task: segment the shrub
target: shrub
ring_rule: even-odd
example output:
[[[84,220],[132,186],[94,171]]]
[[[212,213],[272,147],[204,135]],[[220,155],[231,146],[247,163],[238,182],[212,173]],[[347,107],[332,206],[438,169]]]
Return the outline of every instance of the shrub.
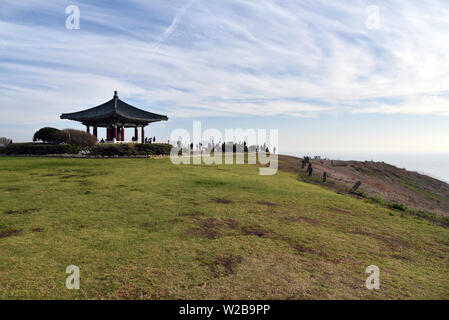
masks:
[[[40,155],[51,154],[75,154],[79,153],[80,149],[78,146],[70,145],[61,145],[34,143],[14,143],[10,144],[6,147],[4,152],[7,154],[13,154],[17,155],[24,154]]]
[[[64,129],[63,132],[65,135],[64,143],[65,141],[67,144],[76,145],[83,147],[91,147],[95,145],[97,141],[96,137],[91,134],[84,131],[73,129]]]
[[[49,127],[44,127],[39,130],[34,134],[33,139],[34,142],[39,141],[41,141],[45,143],[54,144],[58,144],[66,141],[66,136],[64,132],[58,129]]]
[[[99,156],[97,155],[106,156],[126,156],[135,155],[135,152],[133,148],[131,148],[129,144],[97,144],[91,148],[90,152],[92,155]]]
[[[376,197],[371,197],[373,198],[370,198],[372,202],[380,204],[384,203],[382,202],[384,201],[380,198]]]
[[[367,196],[364,192],[360,191],[357,190],[357,191],[352,188],[349,191],[349,193],[356,195],[363,198],[367,198]]]
[[[92,155],[99,156],[120,156],[143,155],[169,155],[172,147],[172,145],[168,144],[103,144],[99,143],[92,147],[90,151]]]
[[[172,145],[168,144],[157,143],[155,144],[136,144],[134,145],[134,149],[138,155],[169,155],[171,151],[172,147]]]
[[[406,208],[403,204],[394,203],[392,203],[388,205],[389,208],[400,211],[405,211],[407,210],[407,206]]]

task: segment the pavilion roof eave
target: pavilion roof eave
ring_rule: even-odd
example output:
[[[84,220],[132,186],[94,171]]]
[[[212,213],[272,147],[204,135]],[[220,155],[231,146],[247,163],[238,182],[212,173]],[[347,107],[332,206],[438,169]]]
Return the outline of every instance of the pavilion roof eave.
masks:
[[[83,117],[71,116],[71,114],[61,114],[60,118],[74,121],[85,122],[108,122],[112,123],[117,122],[146,122],[150,123],[151,122],[168,121],[168,117],[164,116],[160,118],[156,119],[143,118],[131,117],[124,115],[119,112],[116,112],[96,117],[87,117],[89,118]]]
[[[83,123],[83,125],[97,127],[108,127],[113,125],[116,124],[119,126],[130,127],[137,127],[146,126],[151,123],[155,122],[164,121],[162,120],[153,120],[149,121],[149,120],[142,121],[138,121],[136,120],[131,122],[131,121],[118,120],[116,121],[95,121],[90,120],[86,121],[79,121]]]
[[[120,112],[119,111],[115,113],[120,116],[124,119],[128,119],[132,121],[136,121],[149,122],[149,123],[151,122],[168,121],[168,117],[166,116],[162,116],[161,114],[160,118],[156,119],[152,119],[144,118],[146,119],[135,117],[130,117],[126,115],[124,115]]]
[[[128,127],[145,126],[150,123],[162,121],[166,121],[169,119],[133,119],[122,117],[102,117],[94,119],[80,119],[62,118],[60,119],[66,119],[80,122],[84,124],[84,125],[100,127],[108,127],[115,124],[122,126]]]
[[[149,123],[168,120],[168,116],[149,112],[132,106],[121,100],[118,97],[117,91],[114,91],[114,98],[96,107],[77,112],[61,114],[60,118],[81,122],[86,125],[100,126],[109,126],[115,124],[123,125],[131,127],[136,126],[148,125]]]

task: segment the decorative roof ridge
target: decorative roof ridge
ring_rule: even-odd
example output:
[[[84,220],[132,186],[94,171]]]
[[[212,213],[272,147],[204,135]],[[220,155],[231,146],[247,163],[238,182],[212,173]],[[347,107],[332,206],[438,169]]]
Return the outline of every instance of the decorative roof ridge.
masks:
[[[118,91],[114,91],[114,96],[113,98],[115,99],[114,104],[115,111],[117,112],[117,102],[119,98],[118,95]]]

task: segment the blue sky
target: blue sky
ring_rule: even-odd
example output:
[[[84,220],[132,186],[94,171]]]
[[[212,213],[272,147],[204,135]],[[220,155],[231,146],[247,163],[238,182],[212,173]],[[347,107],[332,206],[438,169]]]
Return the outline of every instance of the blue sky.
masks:
[[[192,120],[201,120],[203,128],[255,128],[279,128],[279,151],[287,153],[393,153],[449,153],[449,2],[445,0],[346,1],[294,0],[228,0],[74,1],[0,0],[0,136],[6,136],[18,141],[30,140],[35,128],[46,126],[83,128],[75,122],[58,120],[60,114],[95,106],[110,99],[116,89],[123,100],[147,110],[169,115],[170,121],[149,126],[149,133],[165,141],[174,128],[192,129]],[[80,30],[68,30],[65,23],[68,16],[65,11],[70,4],[80,8]],[[379,7],[379,28],[368,28],[369,6]]]

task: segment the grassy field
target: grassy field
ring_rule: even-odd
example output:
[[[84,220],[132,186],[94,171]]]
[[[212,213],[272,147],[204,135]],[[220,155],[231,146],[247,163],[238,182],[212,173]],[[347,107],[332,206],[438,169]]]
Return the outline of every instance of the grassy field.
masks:
[[[411,216],[298,181],[293,173],[279,172],[273,176],[260,176],[255,165],[222,165],[218,166],[174,165],[167,159],[71,159],[0,157],[0,299],[30,298],[45,299],[273,299],[432,299],[449,299],[449,230]],[[381,288],[377,291],[367,291],[365,267],[376,264],[380,269]],[[68,290],[65,286],[67,265],[77,265],[81,272],[81,290]]]

